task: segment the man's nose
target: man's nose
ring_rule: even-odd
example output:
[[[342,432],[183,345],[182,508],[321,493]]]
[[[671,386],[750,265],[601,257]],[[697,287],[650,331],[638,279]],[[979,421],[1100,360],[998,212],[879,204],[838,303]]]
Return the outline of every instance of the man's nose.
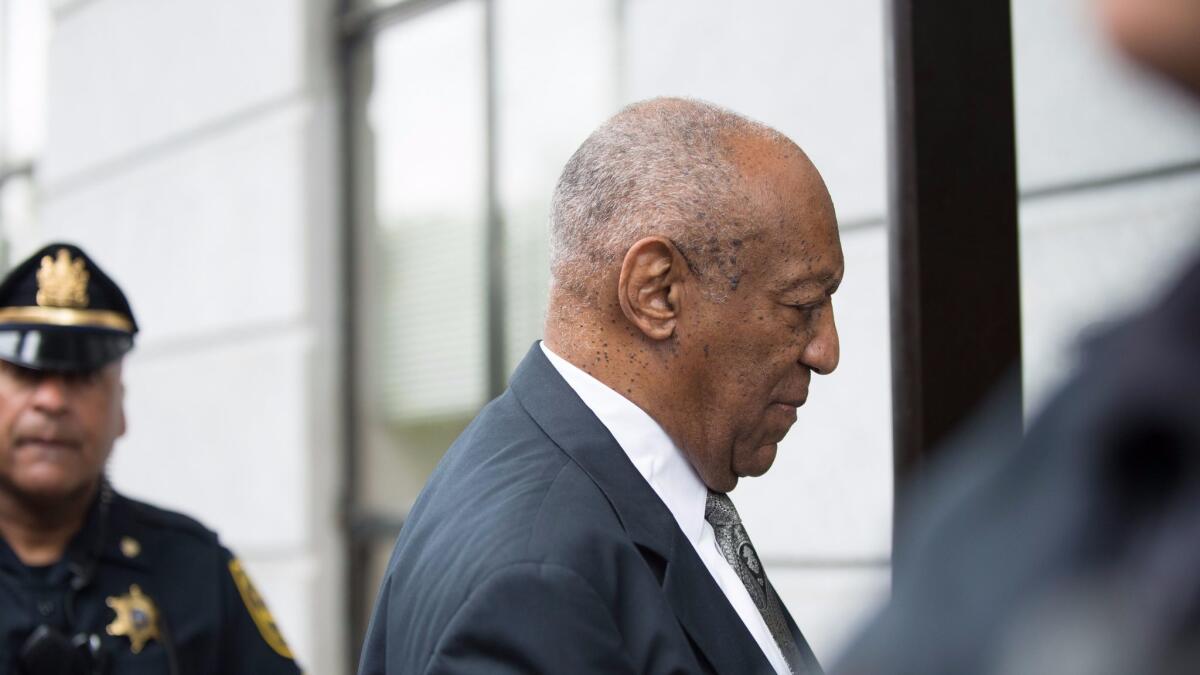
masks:
[[[51,414],[58,414],[67,408],[67,386],[63,377],[56,375],[48,375],[38,380],[34,390],[32,402],[35,409]]]
[[[815,372],[823,375],[831,373],[837,368],[840,356],[840,344],[834,317],[832,300],[819,314],[813,336],[805,348],[802,358],[804,364]]]

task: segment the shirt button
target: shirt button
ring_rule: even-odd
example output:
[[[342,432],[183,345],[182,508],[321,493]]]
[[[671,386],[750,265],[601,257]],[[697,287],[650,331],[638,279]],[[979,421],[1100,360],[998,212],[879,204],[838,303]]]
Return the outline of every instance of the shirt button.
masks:
[[[54,609],[54,602],[46,600],[48,601],[42,601],[38,603],[38,609],[43,617],[49,617],[53,613]]]

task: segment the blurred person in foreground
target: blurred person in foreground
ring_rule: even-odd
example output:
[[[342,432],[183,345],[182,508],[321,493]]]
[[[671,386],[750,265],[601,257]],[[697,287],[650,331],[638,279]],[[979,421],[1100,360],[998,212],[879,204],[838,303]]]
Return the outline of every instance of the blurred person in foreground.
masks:
[[[115,440],[124,433],[122,360],[132,347],[138,327],[122,291],[81,249],[67,244],[50,244],[17,267],[0,284],[0,675],[122,675],[158,673],[165,675],[267,675],[299,672],[271,616],[240,564],[218,541],[216,535],[189,518],[128,499],[113,490],[104,471]]]
[[[388,567],[363,651],[361,675],[416,673],[820,673],[820,666],[773,588],[728,496],[741,477],[764,474],[808,394],[811,374],[834,371],[839,349],[830,300],[843,275],[843,259],[833,205],[817,169],[794,143],[775,131],[707,103],[660,98],[627,107],[592,133],[567,163],[554,193],[552,220],[552,284],[543,342],[533,345],[502,396],[488,405],[448,450],[408,517]]]
[[[911,507],[911,524],[900,531],[893,602],[850,649],[837,671],[845,675],[1055,674],[1060,675],[1178,675],[1200,673],[1200,260],[1194,259],[1183,275],[1156,303],[1087,342],[1078,371],[1032,423],[1020,448],[1003,447],[986,417],[954,443],[941,466],[910,491],[921,499]],[[1195,0],[1110,0],[1101,3],[1103,18],[1119,46],[1143,64],[1200,97],[1200,3]]]

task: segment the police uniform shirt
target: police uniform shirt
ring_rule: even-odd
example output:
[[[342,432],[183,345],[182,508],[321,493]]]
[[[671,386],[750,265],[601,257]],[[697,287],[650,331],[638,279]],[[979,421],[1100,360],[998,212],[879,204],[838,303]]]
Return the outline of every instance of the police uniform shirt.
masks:
[[[0,675],[16,674],[19,653],[33,631],[45,623],[68,637],[95,635],[111,675],[157,674],[204,675],[264,675],[300,673],[269,611],[235,558],[219,542],[215,534],[188,517],[152,507],[108,491],[108,497],[97,497],[80,532],[73,538],[61,562],[41,569],[25,566],[0,537]]]

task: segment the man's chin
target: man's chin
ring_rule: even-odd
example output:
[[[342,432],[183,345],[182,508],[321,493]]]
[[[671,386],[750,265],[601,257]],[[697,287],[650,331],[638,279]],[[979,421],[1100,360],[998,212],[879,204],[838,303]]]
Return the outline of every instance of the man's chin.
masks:
[[[731,491],[737,486],[739,479],[737,475],[731,473],[718,479],[704,481],[707,487],[712,491],[722,493],[727,493]]]
[[[0,488],[14,496],[21,501],[29,504],[49,507],[63,504],[64,502],[88,496],[97,480],[88,480],[75,476],[70,476],[54,471],[34,471],[0,481]]]
[[[734,468],[737,476],[742,477],[757,477],[766,473],[774,463],[778,449],[778,443],[769,443],[758,447],[748,457],[742,457]]]

